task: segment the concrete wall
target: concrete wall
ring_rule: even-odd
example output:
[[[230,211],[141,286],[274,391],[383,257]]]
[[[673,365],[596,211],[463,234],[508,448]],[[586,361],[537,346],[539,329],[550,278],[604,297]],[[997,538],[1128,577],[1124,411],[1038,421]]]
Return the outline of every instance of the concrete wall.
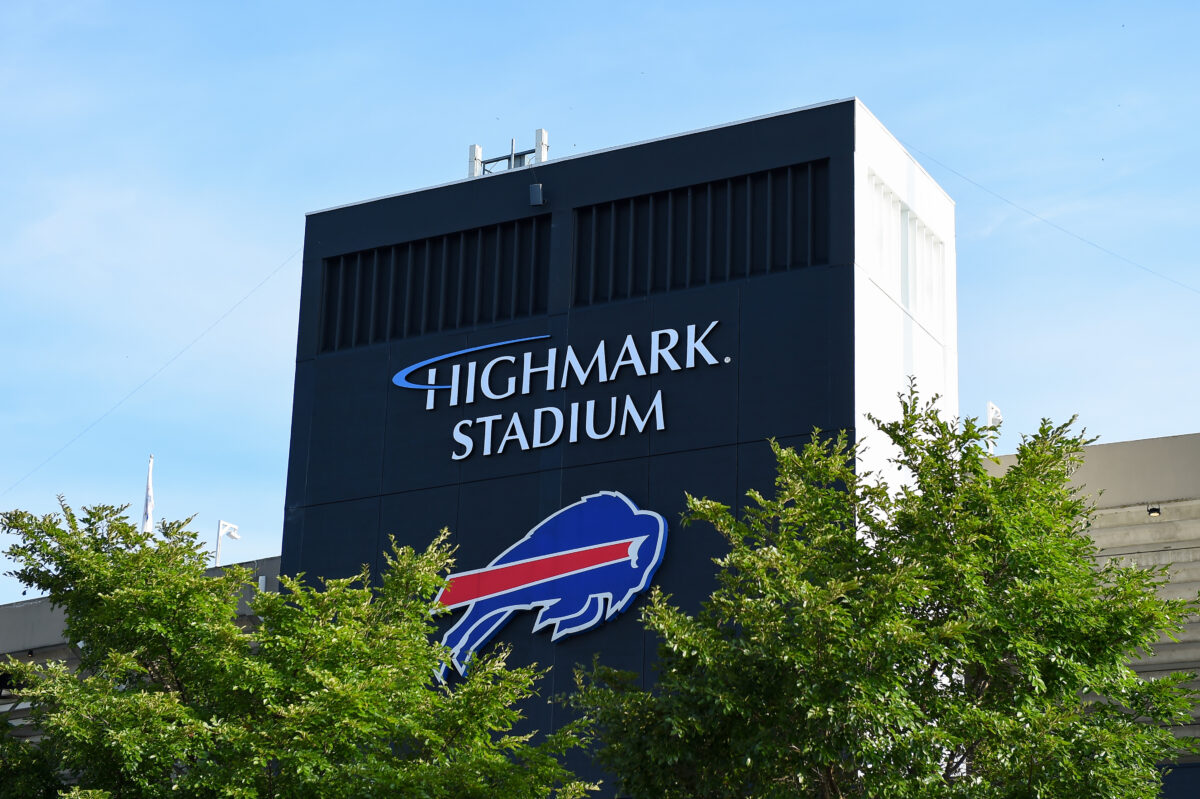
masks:
[[[1186,435],[1098,445],[1087,448],[1084,462],[1073,481],[1084,488],[1095,504],[1096,510],[1090,533],[1099,548],[1099,561],[1118,559],[1145,567],[1166,567],[1170,582],[1161,592],[1164,597],[1196,600],[1200,588],[1200,434]],[[1177,641],[1162,640],[1154,651],[1133,665],[1139,673],[1151,677],[1174,671],[1200,671],[1200,617],[1192,617]],[[1200,707],[1193,714],[1196,722],[1177,731],[1180,735],[1200,736]],[[1147,509],[1157,506],[1160,515],[1151,517]]]
[[[1169,581],[1159,593],[1164,597],[1196,600],[1200,589],[1200,434],[1185,435],[1087,446],[1083,463],[1071,481],[1082,488],[1096,509],[1089,533],[1098,547],[1097,560],[1102,563],[1114,558],[1144,567],[1166,567]],[[1200,672],[1200,618],[1193,615],[1176,641],[1163,639],[1152,651],[1133,663],[1136,672],[1150,678],[1174,671]],[[1193,710],[1193,723],[1176,729],[1178,736],[1200,737],[1200,708]],[[1186,778],[1200,791],[1200,768],[1186,772]],[[1014,455],[1001,456],[1001,469],[1013,462]],[[1192,796],[1197,794],[1166,791],[1165,796]],[[1160,509],[1157,517],[1149,514],[1151,506]],[[1200,763],[1200,758],[1185,758],[1183,762]],[[1174,778],[1177,782],[1185,777],[1183,770]]]
[[[37,650],[60,645],[64,642],[63,632],[65,621],[63,610],[51,604],[49,598],[37,598],[30,600],[0,606],[0,655],[11,654],[32,653]]]

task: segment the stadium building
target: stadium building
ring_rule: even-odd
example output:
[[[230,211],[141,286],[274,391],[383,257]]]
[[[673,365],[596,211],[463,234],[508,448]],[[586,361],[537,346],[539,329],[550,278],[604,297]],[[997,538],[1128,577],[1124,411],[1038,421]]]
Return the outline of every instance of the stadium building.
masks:
[[[472,146],[465,180],[310,214],[307,218],[281,572],[335,578],[381,568],[389,540],[423,548],[442,527],[452,530],[458,569],[441,599],[453,610],[445,629],[458,668],[467,668],[472,653],[500,639],[513,648],[511,662],[550,666],[543,694],[568,691],[574,665],[600,661],[651,677],[655,645],[635,618],[641,592],[655,584],[691,610],[710,592],[722,538],[705,526],[680,527],[685,492],[738,506],[749,488],[770,488],[775,470],[767,439],[798,445],[815,429],[867,434],[869,413],[891,418],[910,375],[952,415],[958,412],[953,201],[859,101],[849,99],[574,157],[551,159],[546,131],[537,131],[532,149],[489,159]],[[1112,510],[1103,505],[1105,555],[1160,559],[1167,539],[1173,556],[1200,540],[1196,492],[1179,485]],[[62,639],[45,599],[0,608],[0,652],[53,656]],[[1186,437],[1159,463],[1150,442],[1131,442],[1112,459],[1102,447],[1096,487],[1120,485],[1188,457],[1191,477],[1200,471],[1200,436]],[[527,707],[533,728],[556,729],[566,711],[552,702]],[[1189,629],[1184,647],[1169,654],[1171,667],[1194,665],[1200,632]],[[1138,510],[1143,499],[1158,501],[1163,522]],[[863,466],[880,466],[888,450],[875,444]],[[1167,791],[1189,791],[1185,768]]]
[[[513,647],[514,660],[552,666],[549,694],[567,690],[573,666],[599,654],[606,664],[644,672],[654,648],[632,613],[621,615],[651,583],[693,608],[708,594],[722,541],[713,530],[678,525],[686,492],[736,505],[748,489],[773,484],[773,462],[767,438],[794,445],[816,429],[863,432],[866,413],[893,414],[908,375],[957,412],[954,211],[953,202],[858,100],[845,100],[571,158],[550,159],[544,130],[528,153],[508,153],[496,174],[473,146],[467,180],[315,213],[307,218],[291,447],[281,570],[328,576],[353,575],[365,563],[378,570],[390,537],[420,548],[443,526],[453,531],[461,577],[443,599],[460,613],[448,638],[463,666],[473,650],[499,637]],[[562,708],[540,705],[533,726],[550,729]]]

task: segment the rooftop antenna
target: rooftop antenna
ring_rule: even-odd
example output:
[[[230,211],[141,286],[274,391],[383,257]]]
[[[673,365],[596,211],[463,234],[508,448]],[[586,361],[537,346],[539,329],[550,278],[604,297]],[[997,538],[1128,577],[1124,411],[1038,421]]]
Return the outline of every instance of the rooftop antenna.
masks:
[[[515,138],[510,140],[510,154],[484,160],[481,145],[473,144],[469,146],[468,157],[468,177],[473,178],[544,162],[548,160],[548,131],[540,128],[534,132],[534,148],[517,152]]]

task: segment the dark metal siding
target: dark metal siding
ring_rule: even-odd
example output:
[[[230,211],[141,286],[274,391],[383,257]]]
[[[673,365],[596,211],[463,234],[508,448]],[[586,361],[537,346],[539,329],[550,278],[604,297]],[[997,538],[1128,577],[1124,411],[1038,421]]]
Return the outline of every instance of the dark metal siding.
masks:
[[[582,207],[575,210],[573,260],[574,306],[581,306],[637,297],[829,263],[829,167],[827,159]]]
[[[321,353],[332,352],[371,344],[544,314],[547,308],[550,236],[550,216],[544,215],[383,247],[324,258],[321,315]]]
[[[572,263],[573,306],[581,307],[829,263],[829,160],[821,160],[574,208]],[[389,341],[541,315],[547,313],[551,217],[547,214],[322,259],[320,352],[329,353]]]
[[[287,575],[305,571],[310,579],[352,576],[367,563],[377,575],[391,540],[422,549],[442,526],[451,528],[462,568],[480,567],[545,517],[597,490],[615,490],[669,520],[669,550],[654,581],[682,607],[694,611],[713,588],[713,559],[726,551],[723,537],[702,525],[680,527],[687,492],[738,507],[750,488],[769,489],[775,471],[766,438],[799,445],[811,431],[854,427],[853,151],[855,103],[848,101],[530,167],[313,214],[307,220],[282,568]],[[499,341],[549,335],[526,349],[544,364],[550,347],[590,354],[604,340],[617,347],[629,334],[644,342],[651,331],[703,329],[719,321],[705,342],[718,364],[639,377],[626,369],[615,379],[549,393],[538,391],[493,403],[427,408],[425,394],[393,386],[396,371],[438,355]],[[665,428],[452,461],[450,429],[462,419],[494,414],[529,416],[541,408],[630,396],[641,410],[661,391]],[[587,633],[552,642],[522,613],[503,632],[510,664],[551,666],[543,695],[571,691],[574,665],[594,662],[642,672],[644,686],[651,682],[655,641],[642,630],[635,610]],[[571,713],[560,705],[529,701],[527,729],[556,730]],[[529,184],[543,184],[544,206],[529,205]],[[580,773],[592,779],[609,777],[586,765]]]

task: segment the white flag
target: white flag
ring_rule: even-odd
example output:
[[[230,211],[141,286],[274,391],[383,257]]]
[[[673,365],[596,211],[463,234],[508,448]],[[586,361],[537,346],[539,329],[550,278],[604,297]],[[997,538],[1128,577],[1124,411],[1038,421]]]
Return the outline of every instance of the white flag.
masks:
[[[219,567],[221,555],[221,543],[223,538],[227,536],[234,540],[240,540],[240,536],[238,533],[238,526],[227,522],[223,520],[219,520],[218,525],[218,532],[214,557],[214,565]]]
[[[1001,411],[996,405],[989,401],[987,404],[987,426],[999,426],[1003,421],[1003,417]]]
[[[987,413],[986,426],[994,428],[998,427],[1003,421],[1003,417],[999,408],[993,403],[989,401],[986,407]],[[987,451],[989,456],[994,455],[997,435],[997,433],[991,433],[986,440]]]
[[[153,530],[153,524],[154,502],[152,480],[154,459],[152,454],[149,460],[144,507],[141,530],[145,533],[151,533]]]

